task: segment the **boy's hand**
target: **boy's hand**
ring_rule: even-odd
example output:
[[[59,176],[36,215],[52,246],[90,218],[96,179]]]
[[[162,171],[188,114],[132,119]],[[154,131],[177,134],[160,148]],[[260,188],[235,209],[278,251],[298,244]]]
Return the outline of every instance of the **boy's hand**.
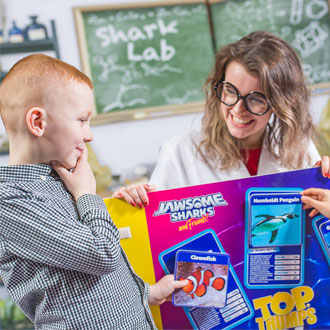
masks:
[[[73,196],[76,202],[80,196],[84,194],[96,194],[96,183],[94,175],[89,164],[87,160],[87,151],[86,147],[85,147],[81,156],[78,160],[76,166],[72,172],[63,167],[62,164],[56,161],[52,161],[51,164],[53,168],[59,175],[61,177],[67,188]]]
[[[325,217],[330,218],[330,190],[326,189],[316,188],[312,188],[302,191],[302,195],[301,199],[304,204],[303,209],[308,209],[313,208],[313,209],[309,214],[310,217],[312,217],[319,213],[319,212],[325,216]]]
[[[189,282],[188,280],[184,280],[178,281],[174,280],[174,275],[170,274],[172,275],[167,275],[163,277],[155,284],[150,286],[149,304],[152,305],[159,305],[165,302],[166,301],[171,299],[171,294],[175,291],[173,290],[178,289],[182,288],[188,284]]]
[[[156,190],[156,187],[154,185],[150,185],[144,184],[146,185],[133,185],[126,187],[122,187],[111,196],[119,199],[123,198],[130,204],[134,207],[138,205],[141,209],[149,204],[149,200],[147,194],[147,192],[151,192]]]

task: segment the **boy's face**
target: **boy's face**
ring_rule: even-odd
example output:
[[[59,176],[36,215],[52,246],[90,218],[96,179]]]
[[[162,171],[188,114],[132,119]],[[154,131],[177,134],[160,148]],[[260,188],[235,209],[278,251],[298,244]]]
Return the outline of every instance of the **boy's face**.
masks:
[[[93,93],[90,87],[84,83],[70,81],[61,86],[61,93],[56,93],[58,98],[47,110],[47,122],[44,136],[45,140],[44,147],[44,151],[47,155],[47,161],[55,160],[61,163],[65,168],[70,169],[76,166],[77,161],[81,155],[86,143],[92,141],[92,133],[90,127],[90,120],[94,107],[94,102]]]

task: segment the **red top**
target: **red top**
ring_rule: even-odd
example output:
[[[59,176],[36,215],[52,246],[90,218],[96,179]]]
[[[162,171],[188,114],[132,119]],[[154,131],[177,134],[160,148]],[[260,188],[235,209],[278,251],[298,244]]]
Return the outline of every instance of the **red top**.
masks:
[[[257,149],[255,149],[249,150],[249,155],[247,163],[245,164],[251,176],[255,175],[257,174],[258,166],[259,161],[261,152],[261,147]],[[246,154],[244,150],[241,150],[241,154],[244,158]]]

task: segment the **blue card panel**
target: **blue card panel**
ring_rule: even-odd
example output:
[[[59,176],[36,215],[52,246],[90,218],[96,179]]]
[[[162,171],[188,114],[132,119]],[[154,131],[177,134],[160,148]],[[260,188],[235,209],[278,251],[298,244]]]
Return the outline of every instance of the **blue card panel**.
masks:
[[[246,224],[245,247],[245,285],[249,288],[261,289],[266,288],[290,288],[302,284],[304,280],[304,262],[305,214],[302,208],[300,188],[250,188],[246,194]]]
[[[313,227],[319,242],[330,267],[330,221],[329,219],[322,216],[313,220]]]
[[[222,308],[183,307],[188,318],[194,329],[230,329],[252,318],[254,313],[250,302],[233,268],[230,263],[229,267],[226,306]],[[226,253],[223,248],[216,234],[213,230],[206,230],[160,253],[159,260],[162,267],[166,273],[174,273],[175,269],[175,259],[177,251],[181,249],[193,251],[200,251],[211,252]]]

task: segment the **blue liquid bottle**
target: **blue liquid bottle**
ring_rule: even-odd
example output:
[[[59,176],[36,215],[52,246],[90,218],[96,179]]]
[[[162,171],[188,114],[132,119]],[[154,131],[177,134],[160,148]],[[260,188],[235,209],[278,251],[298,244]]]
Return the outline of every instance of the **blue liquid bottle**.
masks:
[[[16,25],[15,21],[13,21],[13,27],[9,30],[8,35],[8,41],[12,43],[17,43],[24,42],[24,31],[18,28]]]
[[[37,16],[30,16],[32,23],[26,27],[25,32],[27,37],[30,41],[47,39],[48,38],[47,31],[45,25],[39,24],[37,21]]]
[[[3,34],[3,32],[0,28],[0,44],[5,42]]]

